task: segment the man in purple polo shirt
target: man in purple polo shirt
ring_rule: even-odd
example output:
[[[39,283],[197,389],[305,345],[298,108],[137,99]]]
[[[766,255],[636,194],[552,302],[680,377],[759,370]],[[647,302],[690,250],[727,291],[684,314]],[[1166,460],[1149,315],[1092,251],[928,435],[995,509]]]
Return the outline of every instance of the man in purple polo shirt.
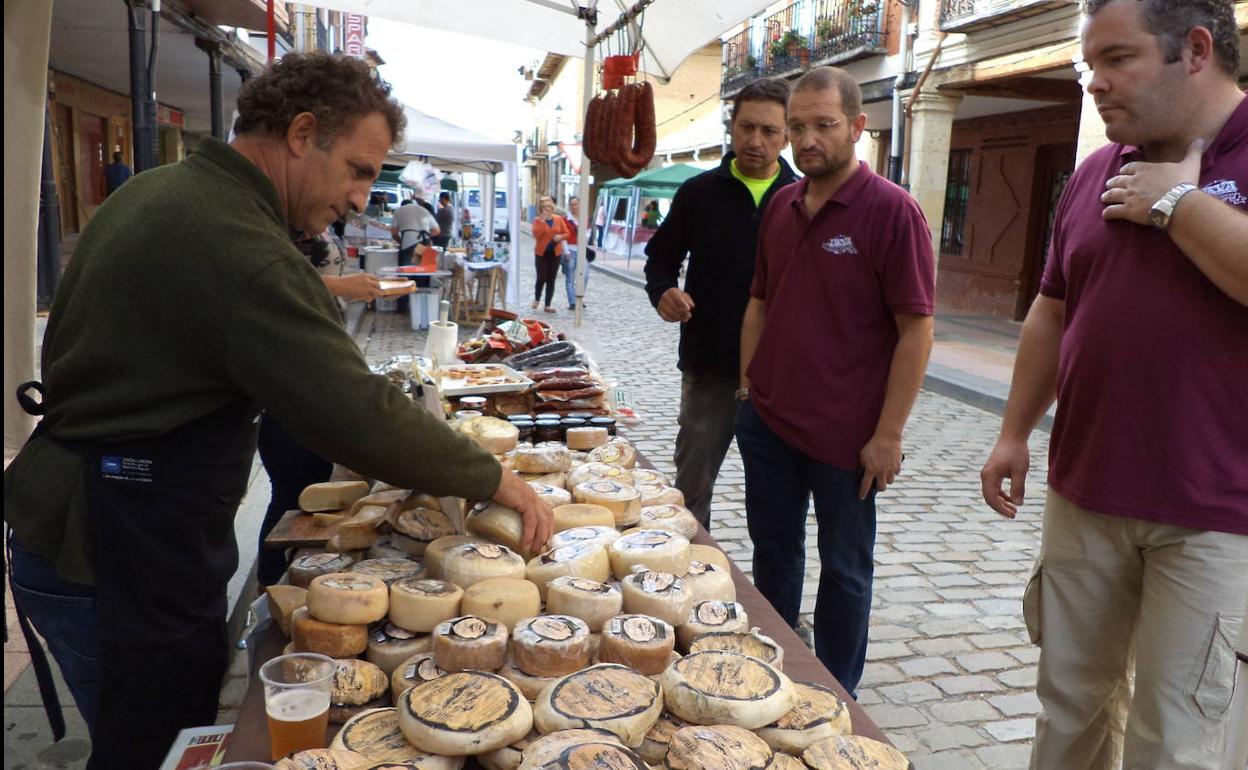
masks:
[[[1056,396],[1041,550],[1024,602],[1029,632],[1042,647],[1036,684],[1041,706],[1031,766],[1038,770],[1126,767],[1220,769],[1234,685],[1235,654],[1248,588],[1248,392],[1244,378],[1248,348],[1248,103],[1236,85],[1240,46],[1231,0],[1089,0],[1081,47],[1092,76],[1087,90],[1095,99],[1112,143],[1089,156],[1071,178],[1059,205],[1042,289],[1025,321],[1001,435],[982,472],[983,494],[990,507],[1011,518],[1023,501],[1028,435]]]
[[[867,643],[875,532],[874,495],[893,482],[900,470],[903,427],[920,387],[932,342],[934,263],[929,230],[917,202],[854,158],[854,145],[865,127],[858,84],[842,70],[827,67],[811,70],[795,83],[788,106],[788,132],[797,165],[806,178],[778,192],[761,225],[754,278],[741,336],[741,390],[736,435],[744,463],[748,528],[754,545],[754,581],[789,624],[797,622],[804,578],[805,526],[809,499],[813,494],[822,572],[814,617],[815,654],[851,693],[861,679]]]

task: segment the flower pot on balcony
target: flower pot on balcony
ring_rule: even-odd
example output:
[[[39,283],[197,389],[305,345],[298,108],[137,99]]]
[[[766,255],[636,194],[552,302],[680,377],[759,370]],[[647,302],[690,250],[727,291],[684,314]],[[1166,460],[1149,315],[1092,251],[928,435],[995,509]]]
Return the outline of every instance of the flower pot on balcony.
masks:
[[[811,53],[810,49],[806,47],[802,47],[797,50],[797,60],[800,67],[809,69]]]

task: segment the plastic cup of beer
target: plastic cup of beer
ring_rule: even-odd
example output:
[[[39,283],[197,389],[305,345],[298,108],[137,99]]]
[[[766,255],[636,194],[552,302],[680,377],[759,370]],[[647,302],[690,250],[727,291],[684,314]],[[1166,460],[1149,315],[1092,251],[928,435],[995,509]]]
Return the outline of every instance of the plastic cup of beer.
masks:
[[[295,653],[274,658],[261,666],[259,672],[263,684],[271,747],[271,758],[276,760],[298,751],[325,747],[332,682],[336,665],[333,659],[323,655],[308,653]]]

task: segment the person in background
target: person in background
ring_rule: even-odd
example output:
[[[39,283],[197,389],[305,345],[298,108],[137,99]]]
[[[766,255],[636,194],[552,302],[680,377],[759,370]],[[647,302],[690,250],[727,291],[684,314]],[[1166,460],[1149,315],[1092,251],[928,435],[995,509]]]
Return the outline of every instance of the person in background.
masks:
[[[561,261],[565,279],[565,286],[570,310],[576,310],[575,272],[577,267],[578,251],[578,240],[580,209],[579,196],[571,196],[568,200],[568,213],[563,217],[569,232],[569,235]],[[582,293],[586,291],[589,273],[588,264],[582,282]]]
[[[643,226],[647,228],[654,229],[658,228],[663,218],[659,210],[659,204],[657,200],[653,200],[644,208]]]
[[[431,243],[433,238],[440,236],[441,230],[435,216],[419,205],[414,205],[412,198],[403,201],[393,218],[390,230],[392,237],[399,242],[398,265],[403,266],[412,264],[414,251],[418,245]]]
[[[561,259],[569,233],[566,221],[555,213],[555,205],[553,199],[548,196],[540,196],[538,204],[538,214],[533,223],[533,234],[535,241],[536,280],[535,291],[535,299],[531,307],[537,310],[545,293],[544,311],[548,313],[558,312],[552,305],[554,290]]]
[[[1232,1],[1092,0],[1083,4],[1082,57],[1092,71],[1086,88],[1097,104],[1110,144],[1090,154],[1072,174],[1056,210],[1051,247],[1039,293],[1024,322],[1000,436],[981,472],[983,498],[1000,515],[1013,519],[1023,501],[1030,458],[1027,438],[1055,399],[1040,552],[1023,596],[1023,612],[1032,641],[1040,645],[1036,690],[1040,706],[1030,764],[1036,770],[1127,768],[1223,769],[1236,683],[1235,651],[1248,592],[1248,433],[1243,372],[1248,353],[1248,103],[1237,83],[1241,53]]]
[[[428,213],[436,216],[436,212],[434,208],[424,197],[419,194],[414,194],[412,200]]]
[[[607,229],[607,212],[608,200],[606,195],[601,195],[597,209],[595,218],[596,234],[596,245],[601,250],[603,243],[603,239]]]
[[[122,152],[118,151],[113,153],[113,162],[107,165],[104,170],[104,175],[106,191],[106,197],[110,195],[115,191],[125,182],[132,177],[132,170],[123,161]]]
[[[435,213],[436,222],[440,232],[433,240],[435,246],[444,249],[449,245],[454,226],[454,211],[452,206],[449,192],[444,191],[439,194],[438,207]]]
[[[370,218],[378,218],[384,215],[388,210],[385,195],[379,192],[372,192],[370,196],[369,200],[364,212],[365,215]]]

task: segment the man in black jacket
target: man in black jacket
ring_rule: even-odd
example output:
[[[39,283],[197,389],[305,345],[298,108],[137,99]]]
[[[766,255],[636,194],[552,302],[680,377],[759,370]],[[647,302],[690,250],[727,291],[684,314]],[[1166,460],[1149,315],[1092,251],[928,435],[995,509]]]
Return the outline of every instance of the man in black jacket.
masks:
[[[731,130],[733,150],[718,167],[688,180],[679,188],[666,219],[647,245],[646,288],[651,302],[665,321],[682,323],[678,365],[682,372],[682,394],[675,457],[677,469],[676,484],[694,515],[708,530],[714,482],[733,437],[739,379],[740,329],[754,271],[757,234],[763,211],[776,190],[796,180],[795,172],[779,154],[786,144],[787,85],[781,80],[759,79],[746,86],[734,98]],[[677,279],[687,254],[690,261],[683,291]]]

